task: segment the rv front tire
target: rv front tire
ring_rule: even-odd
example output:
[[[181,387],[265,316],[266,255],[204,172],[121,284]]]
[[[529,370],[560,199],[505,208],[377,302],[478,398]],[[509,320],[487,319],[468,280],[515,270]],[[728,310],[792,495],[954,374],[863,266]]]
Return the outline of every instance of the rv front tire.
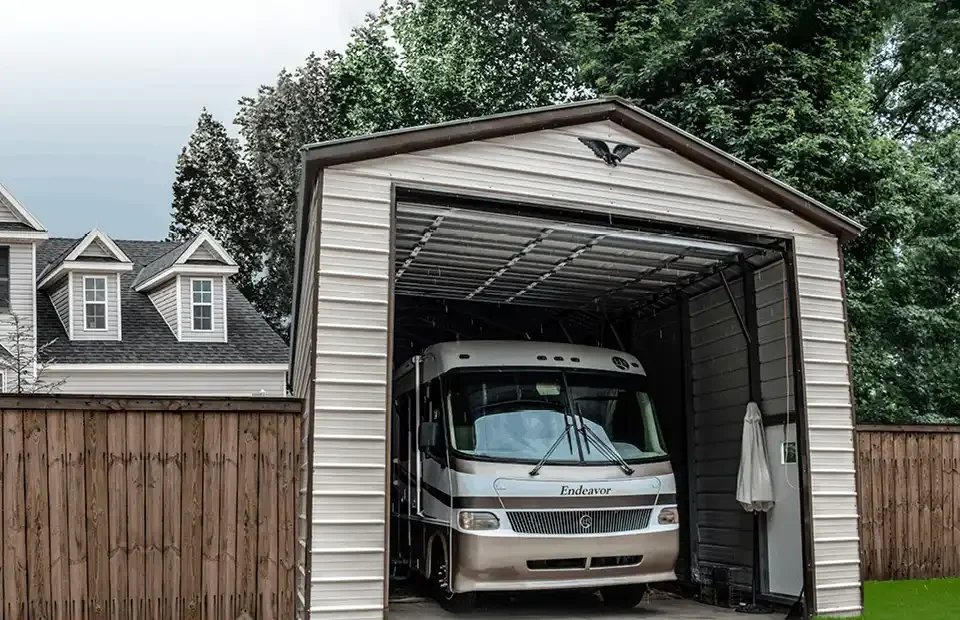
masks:
[[[601,588],[600,591],[604,604],[610,607],[622,609],[631,609],[637,606],[642,600],[648,588],[646,584],[629,584],[631,585],[615,586]]]

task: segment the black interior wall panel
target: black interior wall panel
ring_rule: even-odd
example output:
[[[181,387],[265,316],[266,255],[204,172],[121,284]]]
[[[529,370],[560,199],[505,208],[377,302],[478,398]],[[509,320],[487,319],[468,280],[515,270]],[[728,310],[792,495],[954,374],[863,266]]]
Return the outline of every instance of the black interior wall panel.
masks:
[[[696,495],[697,512],[698,560],[700,573],[714,566],[734,567],[733,580],[749,584],[752,562],[752,520],[736,501],[736,489],[742,431],[742,421],[749,398],[749,378],[747,345],[735,311],[725,288],[721,287],[690,299],[689,310],[693,393],[695,470],[693,474],[693,488]],[[742,314],[744,310],[742,281],[730,282],[731,290]]]
[[[641,361],[649,379],[649,389],[658,412],[661,427],[674,471],[678,498],[687,498],[689,491],[687,456],[687,441],[683,413],[682,352],[678,309],[676,306],[662,311],[651,317],[635,319],[630,331],[631,335],[630,350]],[[681,580],[689,580],[689,537],[681,534],[680,551],[676,571]],[[680,500],[678,504],[682,524],[689,519],[687,502]]]
[[[765,416],[776,415],[794,411],[794,405],[793,368],[787,345],[791,328],[789,317],[789,306],[784,296],[784,263],[780,261],[755,272],[755,277],[761,385],[761,410]]]

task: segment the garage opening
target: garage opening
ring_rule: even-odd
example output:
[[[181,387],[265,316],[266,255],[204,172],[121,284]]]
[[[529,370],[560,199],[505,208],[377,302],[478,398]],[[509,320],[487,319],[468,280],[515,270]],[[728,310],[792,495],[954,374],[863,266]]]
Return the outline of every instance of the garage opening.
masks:
[[[400,188],[395,191],[390,479],[390,585],[393,602],[426,592],[450,610],[484,604],[491,592],[572,589],[587,593],[583,604],[630,606],[647,585],[728,607],[749,601],[754,583],[764,601],[790,605],[802,595],[805,583],[800,467],[803,451],[795,407],[790,241],[759,235],[725,235],[584,211]],[[735,499],[744,415],[750,401],[760,406],[776,506],[755,523]],[[406,618],[412,608],[391,604],[391,618]]]

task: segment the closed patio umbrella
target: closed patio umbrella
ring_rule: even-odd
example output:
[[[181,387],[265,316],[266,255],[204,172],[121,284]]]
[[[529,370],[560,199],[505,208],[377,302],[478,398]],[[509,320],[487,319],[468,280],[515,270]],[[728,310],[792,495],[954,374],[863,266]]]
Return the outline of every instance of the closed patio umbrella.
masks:
[[[770,609],[758,605],[756,599],[759,583],[759,514],[770,510],[774,504],[774,499],[771,478],[766,450],[765,436],[760,409],[756,402],[750,402],[747,406],[743,424],[741,453],[736,495],[736,499],[746,511],[753,514],[753,559],[752,604],[742,606],[737,610],[746,613],[771,613]]]

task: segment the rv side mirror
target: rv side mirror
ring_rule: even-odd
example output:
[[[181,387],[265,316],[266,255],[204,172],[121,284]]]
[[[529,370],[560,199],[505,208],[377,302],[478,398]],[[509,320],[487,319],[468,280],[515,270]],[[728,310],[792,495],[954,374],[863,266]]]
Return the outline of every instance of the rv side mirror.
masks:
[[[423,452],[432,452],[440,443],[440,427],[438,423],[434,422],[424,422],[419,426],[418,435],[418,443],[419,449]]]

